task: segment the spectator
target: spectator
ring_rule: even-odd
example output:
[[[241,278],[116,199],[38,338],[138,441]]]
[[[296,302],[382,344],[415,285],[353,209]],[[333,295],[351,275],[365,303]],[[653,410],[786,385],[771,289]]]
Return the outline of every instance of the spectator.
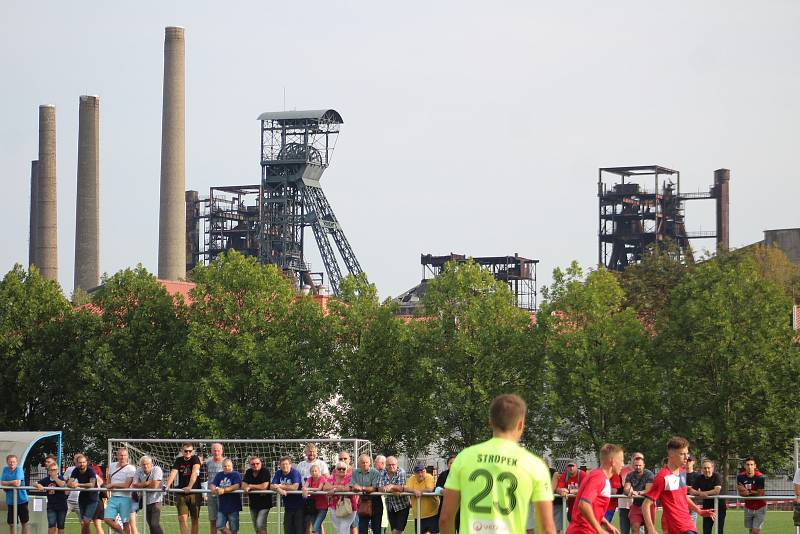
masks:
[[[417,505],[420,509],[419,516],[421,518],[420,529],[416,534],[434,534],[438,532],[438,519],[439,497],[435,496],[422,496],[423,493],[429,493],[434,491],[435,483],[433,476],[426,472],[425,467],[421,462],[414,467],[414,476],[408,479],[406,483],[408,490],[414,493],[415,497],[411,499],[412,509],[412,517],[417,518]],[[416,531],[416,520],[414,520],[415,529]]]
[[[696,479],[700,474],[695,471],[695,460],[691,454],[687,457],[686,464],[686,484],[690,495],[692,495],[691,489],[695,483]],[[697,524],[697,513],[693,511],[689,513],[694,523]]]
[[[112,491],[104,515],[105,522],[111,530],[121,533],[130,531],[131,502],[132,504],[131,493],[120,491]],[[128,463],[128,450],[124,447],[119,447],[116,453],[117,461],[110,464],[106,482],[107,489],[126,489],[131,487],[136,469]],[[116,519],[118,514],[122,523],[121,528]]]
[[[382,475],[379,483],[381,492],[397,494],[387,496],[386,501],[387,512],[390,526],[394,534],[400,534],[404,531],[408,518],[410,507],[410,502],[408,496],[402,495],[396,495],[405,491],[405,485],[407,480],[405,471],[399,467],[397,458],[393,456],[386,457],[386,469]]]
[[[793,519],[795,526],[800,527],[800,468],[798,468],[794,474],[793,483],[795,497],[795,501],[793,507],[794,510],[793,515]]]
[[[714,509],[715,500],[708,497],[720,494],[722,489],[722,476],[714,471],[714,462],[708,458],[702,461],[702,471],[700,475],[695,478],[690,490],[691,494],[703,499],[702,504],[703,509]],[[717,517],[718,529],[717,534],[723,534],[726,514],[726,505],[724,501],[719,501],[717,508]],[[703,534],[712,534],[713,530],[714,520],[710,518],[703,518]]]
[[[96,534],[104,534],[103,526],[104,522],[104,513],[108,500],[107,496],[109,492],[103,491],[98,493],[99,498],[98,503],[93,520]],[[91,463],[89,467],[95,472],[98,489],[104,487],[105,482],[103,476],[103,471],[99,464],[95,463]]]
[[[349,496],[339,495],[335,495],[335,492],[347,492],[352,491],[351,480],[352,482],[352,475],[349,471],[350,467],[346,462],[341,460],[337,462],[335,472],[331,474],[323,488],[330,493],[329,508],[333,510],[332,519],[336,534],[348,534],[356,514],[357,506],[357,497],[354,495]],[[349,513],[346,508],[342,509],[340,502],[349,503]]]
[[[574,503],[574,498],[568,498],[569,495],[575,496],[578,492],[582,480],[586,478],[586,474],[578,469],[576,460],[569,460],[566,467],[566,471],[561,475],[557,482],[555,491],[561,498],[555,500],[553,504],[555,526],[558,533],[562,532],[564,523],[563,511],[564,507],[564,501],[566,501],[567,513],[567,519],[571,520]]]
[[[202,461],[194,454],[194,448],[191,443],[187,442],[181,445],[182,455],[175,458],[166,483],[166,488],[170,489],[177,476],[178,486],[184,492],[176,494],[176,504],[180,534],[189,534],[188,518],[191,517],[191,534],[198,534],[199,530],[200,498],[200,493],[192,493],[192,490],[200,489],[199,473]]]
[[[257,456],[250,457],[250,468],[246,470],[242,483],[242,488],[244,492],[249,494],[249,507],[254,530],[258,534],[267,534],[267,520],[269,511],[273,505],[272,494],[251,494],[250,492],[254,490],[259,491],[268,490],[270,485],[271,473],[263,464],[261,458]]]
[[[318,494],[308,497],[312,490],[319,491],[323,490],[324,486],[328,479],[321,472],[321,468],[319,464],[312,464],[310,470],[310,474],[305,481],[303,489],[303,497],[308,500],[313,508],[313,514],[306,514],[310,515],[311,531],[315,534],[321,534],[322,530],[322,524],[327,514],[328,504],[328,496],[323,494]]]
[[[435,490],[438,494],[442,493],[448,476],[450,471],[450,467],[455,459],[455,456],[451,456],[447,458],[447,469],[443,470],[438,476],[436,482],[436,486]],[[437,513],[437,524],[441,512],[442,504],[441,499],[440,501]],[[458,531],[460,520],[458,513],[457,513],[455,521],[456,525],[456,530]],[[530,532],[527,534],[531,534]]]
[[[609,480],[612,495],[621,495],[624,485],[624,481],[621,475],[621,470],[625,468],[623,466],[620,471],[620,473],[613,474]],[[608,523],[612,524],[615,513],[618,506],[618,502],[619,498],[613,497],[609,499],[608,509],[605,512],[604,516]]]
[[[284,516],[284,534],[302,534],[304,531],[304,502],[301,494],[290,494],[286,492],[301,490],[302,479],[299,471],[292,466],[291,460],[288,456],[284,456],[280,460],[279,464],[280,468],[275,474],[271,483],[271,489],[275,490],[283,498]]]
[[[215,478],[217,474],[223,471],[223,445],[220,443],[213,443],[211,446],[211,456],[204,463],[206,470],[207,479],[209,486]],[[218,507],[219,497],[212,492],[207,495],[208,516],[210,528],[210,534],[216,534],[217,528]]]
[[[353,467],[351,461],[351,455],[346,451],[341,451],[338,456],[338,462],[345,462],[347,466],[347,473],[352,475]],[[357,514],[353,517],[353,522],[350,528],[350,534],[357,534],[359,526],[359,518]]]
[[[638,534],[641,526],[645,524],[643,516],[643,507],[644,499],[642,496],[651,489],[655,476],[652,471],[645,469],[644,455],[638,454],[632,464],[632,471],[627,474],[623,491],[628,496],[633,498],[633,502],[630,506],[629,515],[630,531],[635,534]],[[655,510],[652,508],[652,518],[655,522]]]
[[[634,500],[628,497],[618,498],[619,520],[619,529],[621,534],[630,534],[631,532],[629,516],[630,507]],[[642,453],[638,452],[634,452],[631,456],[630,464],[624,467],[620,474],[620,476],[623,482],[623,489],[619,492],[625,495],[624,484],[628,473],[632,472],[632,465],[636,458],[640,457],[643,459]],[[639,534],[639,532],[634,533]]]
[[[389,527],[388,514],[388,509],[386,505],[386,496],[382,495],[381,498],[383,511],[383,515],[381,519],[381,531],[386,532]],[[386,457],[383,455],[377,455],[375,458],[374,465],[380,476],[379,479],[384,475],[386,467]]]
[[[765,496],[765,479],[762,473],[757,470],[755,460],[751,457],[747,457],[744,463],[744,473],[740,473],[737,477],[737,488],[739,495],[746,497]],[[758,499],[745,501],[744,522],[745,529],[749,529],[749,534],[758,534],[764,523],[767,509],[766,506],[766,500]]]
[[[163,478],[163,470],[155,464],[150,456],[144,454],[139,461],[139,466],[135,472],[132,487],[143,489],[154,489],[161,490]],[[153,492],[144,492],[139,498],[139,502],[146,501],[146,506],[145,519],[151,534],[163,534],[163,530],[160,524],[160,518],[163,498],[163,494],[160,490]]]
[[[67,502],[68,514],[74,512],[78,517],[80,522],[80,514],[78,500],[81,492],[77,491],[68,491]],[[71,475],[77,464],[77,459],[82,453],[75,453],[73,457],[73,465],[67,468],[64,474],[65,480],[69,481]]]
[[[681,437],[672,437],[667,444],[668,460],[667,466],[661,469],[653,481],[652,487],[645,495],[645,500],[642,506],[642,514],[648,534],[656,534],[652,512],[656,502],[660,499],[663,509],[661,522],[662,532],[676,533],[696,532],[696,526],[691,520],[689,510],[697,511],[702,517],[716,518],[713,510],[700,510],[698,506],[687,497],[687,488],[685,484],[685,471],[684,467],[688,456],[688,441]]]
[[[241,474],[233,469],[233,462],[227,458],[222,461],[222,471],[217,473],[209,484],[209,488],[218,499],[216,524],[223,534],[237,534],[239,527],[239,513],[242,509],[242,502],[241,495],[235,492],[241,488],[242,479]]]
[[[14,495],[15,491],[6,489],[6,503],[8,507],[7,518],[7,522],[9,526],[10,534],[15,534],[14,529],[14,502],[16,500],[17,508],[16,512],[19,522],[22,526],[22,534],[28,534],[29,511],[28,510],[28,498],[26,490],[16,490],[16,499]],[[16,455],[10,454],[6,457],[7,466],[3,468],[0,484],[4,487],[19,487],[25,485],[25,474],[22,466],[18,465],[18,459]]]
[[[612,491],[610,481],[614,475],[619,475],[624,465],[624,453],[621,446],[606,443],[600,450],[600,467],[591,471],[579,489],[575,499],[576,503],[574,507],[570,525],[565,534],[579,534],[587,532],[606,532],[619,533],[606,516]]]
[[[78,453],[75,457],[76,464],[70,475],[68,481],[68,487],[75,489],[93,489],[99,487],[98,478],[93,468],[89,468],[87,456]],[[89,534],[89,525],[93,522],[98,510],[102,508],[99,498],[99,492],[95,491],[80,491],[78,500],[80,521],[81,525],[81,534]]]
[[[371,457],[367,454],[361,454],[358,459],[358,467],[353,472],[352,477],[353,491],[368,494],[377,491],[381,475],[377,469],[371,467]],[[380,495],[374,496],[364,496],[360,499],[368,500],[371,504],[371,515],[364,517],[359,517],[359,534],[368,534],[371,525],[372,534],[381,534],[381,521],[383,514],[383,509],[382,500]]]
[[[46,492],[47,500],[48,534],[64,534],[65,522],[67,511],[67,498],[66,491],[56,491],[50,490]],[[62,488],[66,487],[66,482],[63,477],[59,474],[59,468],[55,461],[47,462],[48,475],[37,482],[36,486],[39,491],[43,491],[47,488],[57,487]]]
[[[306,445],[305,450],[306,459],[302,461],[298,464],[297,469],[299,470],[303,480],[306,480],[310,475],[310,470],[312,465],[318,465],[322,476],[326,476],[329,475],[329,466],[325,461],[318,457],[318,448],[316,444],[311,443]]]

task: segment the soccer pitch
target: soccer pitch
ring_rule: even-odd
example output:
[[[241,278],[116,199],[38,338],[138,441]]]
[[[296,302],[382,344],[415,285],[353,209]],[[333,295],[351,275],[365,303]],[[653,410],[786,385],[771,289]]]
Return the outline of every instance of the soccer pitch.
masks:
[[[775,511],[771,510],[767,513],[765,525],[760,534],[791,534],[795,533],[791,511]],[[162,510],[161,519],[161,524],[165,534],[180,534],[178,526],[176,509],[172,506],[167,506]],[[725,533],[737,533],[746,532],[743,525],[743,512],[739,510],[729,510],[726,518]],[[255,534],[250,519],[249,509],[245,508],[240,514],[240,534]],[[64,534],[80,534],[80,526],[75,514],[69,514]],[[269,513],[268,528],[269,534],[277,534],[276,513],[274,507]],[[203,507],[200,518],[200,534],[208,534],[209,524],[207,514]],[[326,534],[336,534],[332,524],[327,517],[324,524]],[[413,521],[410,517],[404,533],[413,534],[415,530]],[[140,511],[139,534],[149,534],[144,528]],[[698,519],[698,531],[702,533],[702,522]],[[618,519],[615,515],[614,524],[618,526]],[[656,523],[660,525],[660,512]],[[95,534],[93,527],[89,534]]]

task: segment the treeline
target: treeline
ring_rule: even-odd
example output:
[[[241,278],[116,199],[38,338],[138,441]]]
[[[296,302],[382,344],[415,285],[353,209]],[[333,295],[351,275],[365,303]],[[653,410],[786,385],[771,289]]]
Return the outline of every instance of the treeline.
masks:
[[[519,392],[530,405],[525,444],[539,451],[557,439],[578,450],[595,451],[608,440],[660,459],[666,439],[676,433],[690,438],[694,453],[730,462],[754,454],[764,468],[787,465],[793,438],[800,435],[800,407],[795,394],[800,368],[800,351],[790,323],[792,296],[800,287],[798,271],[778,250],[758,248],[747,252],[726,254],[693,266],[683,266],[658,253],[620,275],[600,269],[584,274],[577,264],[556,272],[535,320],[516,306],[508,287],[474,264],[452,265],[426,287],[424,318],[408,321],[396,316],[393,302],[379,300],[375,288],[363,278],[347,278],[326,311],[311,296],[297,296],[290,282],[275,269],[233,252],[193,271],[193,305],[171,296],[142,266],[107,276],[88,304],[75,308],[57,285],[17,266],[0,281],[0,428],[8,430],[62,429],[67,450],[103,451],[108,437],[175,438],[193,437],[288,438],[335,435],[370,439],[378,452],[416,454],[432,445],[444,455],[488,436],[486,409],[491,398],[502,392]]]

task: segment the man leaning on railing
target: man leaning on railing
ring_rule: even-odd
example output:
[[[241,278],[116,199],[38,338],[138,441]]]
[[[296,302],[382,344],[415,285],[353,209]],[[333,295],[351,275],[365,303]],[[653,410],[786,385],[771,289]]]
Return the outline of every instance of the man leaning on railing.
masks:
[[[17,456],[13,454],[9,454],[6,458],[7,465],[3,469],[0,484],[4,487],[19,487],[24,485],[25,476],[22,466],[18,465],[18,460]],[[16,499],[17,517],[22,527],[22,534],[28,534],[28,524],[29,520],[27,491],[19,489],[16,493]],[[6,495],[6,503],[8,507],[7,520],[9,527],[10,534],[14,534],[14,510],[15,498],[13,490],[5,489]]]

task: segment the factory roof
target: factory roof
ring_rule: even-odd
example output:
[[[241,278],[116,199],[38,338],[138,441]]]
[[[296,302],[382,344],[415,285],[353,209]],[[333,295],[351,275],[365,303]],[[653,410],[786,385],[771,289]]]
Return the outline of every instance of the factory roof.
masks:
[[[336,110],[330,109],[322,109],[318,110],[298,110],[275,112],[265,112],[259,115],[258,120],[262,121],[267,120],[285,121],[312,120],[319,120],[324,119],[338,124],[342,124],[343,120],[341,116]]]

